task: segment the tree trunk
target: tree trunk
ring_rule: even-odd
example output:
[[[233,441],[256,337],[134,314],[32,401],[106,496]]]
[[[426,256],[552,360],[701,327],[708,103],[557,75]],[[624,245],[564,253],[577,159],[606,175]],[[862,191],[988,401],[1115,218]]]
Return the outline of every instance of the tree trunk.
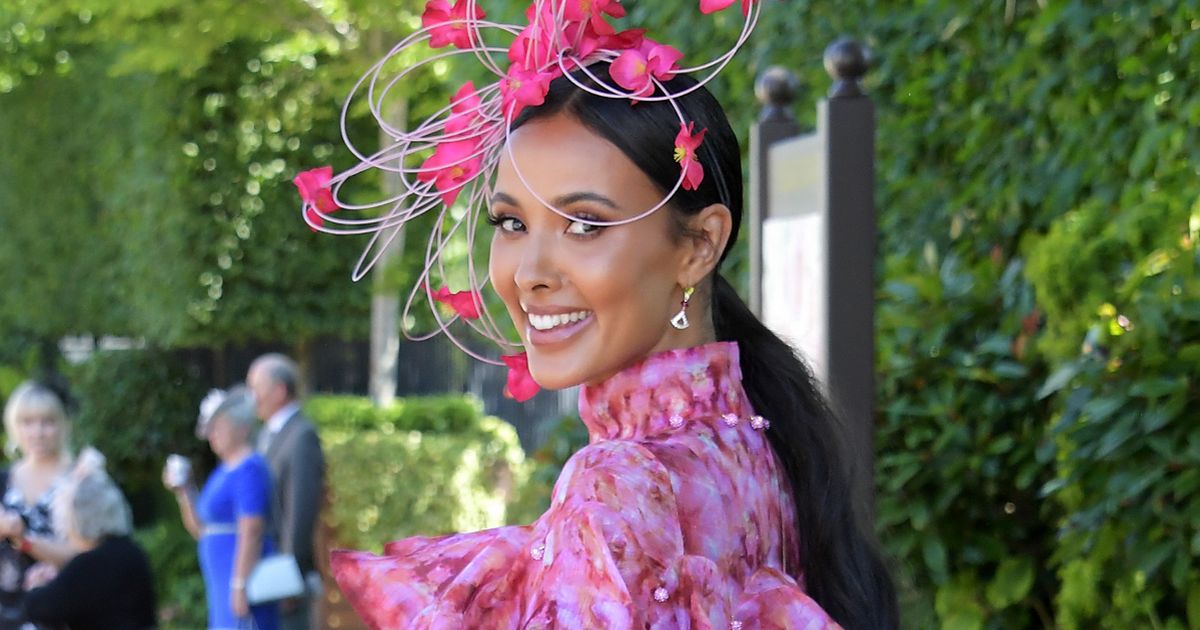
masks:
[[[373,272],[374,291],[372,296],[369,393],[376,406],[385,406],[393,402],[396,394],[398,351],[400,340],[400,290],[386,282],[386,271],[403,250],[405,234],[402,230],[387,247],[375,265]],[[399,96],[386,105],[385,116],[390,126],[399,129],[404,128],[407,114],[407,99]],[[385,196],[391,197],[403,190],[399,176],[389,175],[382,178],[381,186]],[[379,137],[381,147],[392,141],[381,129]]]

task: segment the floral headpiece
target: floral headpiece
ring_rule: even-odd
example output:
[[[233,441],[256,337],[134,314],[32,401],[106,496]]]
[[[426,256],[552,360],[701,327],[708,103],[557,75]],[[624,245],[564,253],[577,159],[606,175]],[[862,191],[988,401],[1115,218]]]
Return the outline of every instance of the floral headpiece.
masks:
[[[335,176],[329,166],[306,171],[294,179],[304,201],[303,216],[313,230],[338,234],[372,234],[352,276],[361,280],[408,221],[432,211],[436,216],[426,251],[424,268],[403,309],[406,319],[421,296],[429,302],[438,330],[408,339],[421,340],[443,332],[461,349],[478,360],[510,367],[506,394],[523,401],[538,391],[528,374],[524,354],[502,356],[500,361],[480,355],[462,343],[448,327],[461,318],[473,331],[509,349],[521,344],[505,339],[484,306],[480,291],[489,280],[478,272],[470,255],[481,211],[491,197],[495,171],[512,130],[511,125],[525,107],[542,105],[552,80],[564,76],[589,94],[633,102],[669,101],[679,118],[680,130],[673,147],[666,147],[680,164],[680,178],[659,203],[630,218],[617,221],[587,221],[567,215],[534,192],[513,160],[518,178],[540,203],[566,218],[599,226],[621,225],[642,219],[665,205],[679,189],[698,188],[705,174],[695,154],[707,130],[696,130],[675,100],[703,86],[719,73],[748,38],[761,14],[760,0],[740,0],[744,23],[738,42],[725,53],[698,66],[682,67],[683,52],[647,38],[643,29],[617,30],[609,20],[626,16],[620,0],[536,0],[527,8],[525,25],[490,22],[477,0],[428,0],[422,19],[422,27],[398,44],[359,80],[345,103],[341,121],[343,139],[360,164]],[[497,78],[479,90],[467,81],[444,108],[409,132],[392,126],[382,113],[388,92],[419,67],[459,55],[471,55]],[[358,150],[347,133],[349,111],[356,98],[366,98],[369,109],[391,143],[371,155]],[[399,194],[362,204],[350,203],[339,195],[340,187],[352,177],[374,169],[400,181]],[[467,288],[451,292],[442,256],[456,237],[467,242]],[[390,61],[416,46],[425,44],[440,51],[389,76]],[[670,93],[663,84],[682,73],[699,73],[697,85]],[[738,0],[699,0],[699,11],[705,14],[725,10]],[[611,82],[603,81],[588,69],[594,62],[609,63]],[[446,304],[455,315],[442,314],[432,303]],[[350,218],[344,211],[363,211],[365,218]],[[508,45],[492,45],[491,38],[499,38]]]

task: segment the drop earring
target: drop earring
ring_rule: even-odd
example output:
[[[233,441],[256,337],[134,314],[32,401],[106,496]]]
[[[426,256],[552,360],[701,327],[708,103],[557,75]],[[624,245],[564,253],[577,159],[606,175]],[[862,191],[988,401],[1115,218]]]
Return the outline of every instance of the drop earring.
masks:
[[[674,328],[681,330],[688,328],[690,324],[687,315],[687,308],[691,297],[694,292],[694,287],[688,287],[684,289],[683,296],[681,303],[681,310],[669,321]]]

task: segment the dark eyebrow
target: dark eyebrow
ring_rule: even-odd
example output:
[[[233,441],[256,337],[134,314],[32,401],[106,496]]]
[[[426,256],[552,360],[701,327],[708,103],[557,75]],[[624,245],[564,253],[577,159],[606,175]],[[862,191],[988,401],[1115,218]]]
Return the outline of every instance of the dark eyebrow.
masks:
[[[584,201],[588,201],[598,203],[616,211],[619,207],[614,201],[607,197],[598,193],[582,191],[562,195],[550,201],[556,207],[561,207]],[[493,204],[498,203],[502,203],[520,208],[520,205],[514,197],[502,192],[497,192],[493,194],[492,200]]]

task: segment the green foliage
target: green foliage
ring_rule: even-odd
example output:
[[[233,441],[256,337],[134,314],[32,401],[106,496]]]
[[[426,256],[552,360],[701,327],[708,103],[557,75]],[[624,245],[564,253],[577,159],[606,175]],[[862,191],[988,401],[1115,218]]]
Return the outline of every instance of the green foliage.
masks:
[[[881,419],[877,429],[877,515],[884,542],[899,561],[897,576],[904,588],[905,620],[912,627],[979,628],[1035,627],[1053,597],[1053,572],[1032,559],[1049,557],[1054,547],[1050,531],[1058,513],[1038,497],[1038,490],[1052,478],[1052,466],[1038,457],[1047,445],[1042,437],[1048,404],[1037,400],[1028,391],[1041,369],[1030,349],[1028,315],[1033,309],[1032,291],[1022,282],[1020,261],[980,260],[970,265],[954,253],[921,261],[893,254],[884,263],[887,278],[878,309]]]
[[[159,520],[153,525],[135,532],[135,538],[149,556],[158,602],[160,627],[164,630],[188,630],[205,627],[207,620],[207,611],[204,582],[200,571],[196,549],[196,543],[182,526],[175,512]]]
[[[487,430],[490,423],[483,414],[482,403],[476,398],[454,395],[402,398],[387,407],[377,407],[367,398],[348,395],[323,395],[310,397],[305,403],[305,411],[322,430],[341,431],[375,430],[387,432],[406,431],[441,434],[474,433]]]
[[[129,497],[136,521],[144,522],[154,515],[162,501],[161,471],[167,454],[177,453],[197,459],[206,457],[209,451],[207,443],[195,437],[194,430],[198,404],[206,390],[202,377],[170,353],[155,349],[102,352],[97,354],[79,367],[73,378],[81,407],[75,430],[75,440],[79,445],[92,444],[106,456],[111,474]]]
[[[316,412],[328,463],[328,485],[331,495],[324,519],[333,532],[334,546],[379,551],[385,542],[413,535],[435,535],[504,525],[509,502],[527,477],[527,467],[514,429],[504,421],[481,415],[476,402],[448,397],[430,400],[412,399],[401,401],[397,406],[407,410],[378,416],[380,423],[371,429],[363,413],[365,399],[327,397],[307,409]],[[475,409],[475,415],[459,426],[431,421],[429,414],[440,408],[460,417],[464,409]],[[339,415],[348,419],[342,423],[332,419]],[[336,413],[339,405],[347,409],[345,414]]]
[[[118,241],[108,237],[122,228],[123,217],[109,195],[134,181],[148,197],[170,202],[152,177],[139,179],[146,171],[128,167],[127,144],[134,138],[145,137],[148,127],[159,120],[149,105],[164,94],[147,83],[133,80],[118,82],[104,80],[101,60],[93,58],[74,62],[72,73],[47,73],[27,78],[21,90],[0,96],[0,135],[6,138],[4,151],[0,153],[0,231],[6,236],[0,249],[0,281],[6,288],[0,302],[0,323],[53,339],[65,334],[98,330],[119,334],[133,333],[124,303],[116,298],[129,286],[120,286],[122,257]],[[59,116],[45,116],[48,106],[58,112]]]
[[[1055,478],[1044,486],[1043,493],[1068,511],[1059,528],[1060,546],[1055,555],[1063,587],[1058,599],[1059,622],[1063,628],[1154,626],[1194,627],[1200,620],[1191,601],[1200,577],[1200,428],[1197,424],[1200,335],[1200,204],[1148,189],[1119,210],[1100,204],[1087,204],[1061,218],[1031,249],[1030,278],[1047,304],[1069,311],[1060,326],[1048,326],[1043,345],[1053,351],[1058,370],[1039,392],[1058,404],[1050,431],[1059,446]]]

